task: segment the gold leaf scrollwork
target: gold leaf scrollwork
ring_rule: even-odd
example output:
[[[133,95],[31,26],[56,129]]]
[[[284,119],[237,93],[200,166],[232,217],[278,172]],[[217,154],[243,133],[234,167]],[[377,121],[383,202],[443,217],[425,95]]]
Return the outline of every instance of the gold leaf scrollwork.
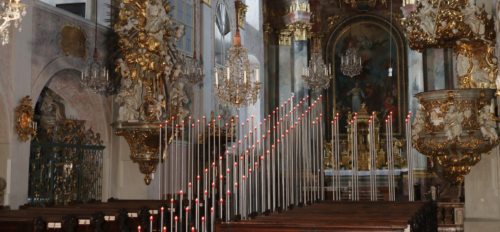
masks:
[[[23,141],[27,141],[31,136],[33,137],[36,133],[36,125],[33,120],[34,112],[32,105],[32,99],[28,96],[24,96],[20,101],[20,105],[15,108],[15,128],[18,135],[19,140]]]

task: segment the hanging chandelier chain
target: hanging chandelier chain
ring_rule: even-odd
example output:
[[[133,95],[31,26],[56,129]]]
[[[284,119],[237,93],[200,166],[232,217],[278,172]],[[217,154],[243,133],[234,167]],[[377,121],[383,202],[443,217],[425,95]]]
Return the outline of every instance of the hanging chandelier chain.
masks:
[[[99,59],[99,53],[97,47],[98,23],[98,5],[97,7],[98,0],[96,0],[94,6],[95,13],[94,44],[94,48],[92,57],[88,60],[86,69],[82,71],[81,78],[81,85],[93,92],[105,95],[114,92],[115,88],[112,82],[109,81],[109,74],[104,62],[102,64]]]

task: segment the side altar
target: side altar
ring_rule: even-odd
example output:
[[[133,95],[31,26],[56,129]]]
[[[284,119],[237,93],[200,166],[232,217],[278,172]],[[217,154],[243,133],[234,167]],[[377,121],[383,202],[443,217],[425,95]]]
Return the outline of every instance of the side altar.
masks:
[[[392,133],[392,125],[388,125],[392,119],[387,118],[385,121],[385,131],[381,132],[381,125],[377,112],[368,113],[366,105],[362,104],[358,112],[348,114],[347,119],[346,134],[342,136],[339,132],[339,116],[335,117],[332,124],[332,140],[324,144],[325,154],[323,164],[325,168],[325,178],[327,189],[333,193],[332,199],[337,200],[388,200],[395,199],[396,191],[402,192],[403,186],[403,176],[409,174],[407,154],[404,148],[406,142],[405,138],[394,136]]]

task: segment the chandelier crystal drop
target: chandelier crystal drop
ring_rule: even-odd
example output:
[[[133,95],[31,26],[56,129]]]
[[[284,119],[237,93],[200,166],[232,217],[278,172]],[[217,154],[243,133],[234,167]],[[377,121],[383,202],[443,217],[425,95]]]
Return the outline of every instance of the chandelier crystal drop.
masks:
[[[81,78],[81,84],[86,88],[95,93],[106,95],[114,91],[114,86],[109,80],[109,73],[106,67],[99,60],[99,54],[97,48],[97,3],[95,7],[96,15],[95,21],[94,42],[94,48],[93,55],[87,63],[86,70],[82,71]]]
[[[260,88],[259,69],[251,67],[248,57],[248,50],[242,46],[239,27],[237,27],[233,41],[233,45],[229,50],[227,59],[223,68],[216,67],[214,72],[215,82],[215,94],[221,103],[239,108],[241,107],[250,105],[255,103],[259,95]],[[235,1],[236,10],[236,14],[238,14],[241,1]]]
[[[306,87],[315,91],[319,91],[329,88],[331,78],[333,78],[331,66],[324,63],[323,59],[320,53],[316,51],[311,54],[311,58],[308,66],[303,71],[302,77],[305,83]]]
[[[88,61],[86,69],[81,73],[81,84],[86,88],[95,93],[102,94],[106,94],[112,92],[114,89],[109,80],[109,73],[106,67],[99,62],[98,58],[99,58],[97,51],[98,50],[94,50],[94,54],[92,58]]]
[[[0,4],[0,40],[2,41],[2,45],[5,45],[9,43],[9,38],[10,34],[9,29],[11,24],[14,24],[14,28],[19,28],[21,31],[20,23],[23,17],[26,13],[26,8],[25,4],[21,3],[20,4],[20,0],[3,0]]]
[[[259,73],[259,69],[252,69],[249,62],[247,50],[241,46],[234,46],[229,49],[228,59],[224,68],[215,68],[215,93],[221,103],[233,106],[238,108],[243,106],[247,106],[255,103],[258,97],[260,89]]]
[[[362,60],[360,56],[358,55],[358,51],[354,48],[350,46],[349,47],[346,52],[341,58],[341,70],[343,74],[352,78],[361,74],[363,68],[362,64]]]
[[[194,84],[198,83],[203,80],[204,75],[203,68],[201,64],[196,58],[192,58],[185,56],[184,56],[182,60],[182,64],[183,68],[181,76],[185,79],[192,84]]]

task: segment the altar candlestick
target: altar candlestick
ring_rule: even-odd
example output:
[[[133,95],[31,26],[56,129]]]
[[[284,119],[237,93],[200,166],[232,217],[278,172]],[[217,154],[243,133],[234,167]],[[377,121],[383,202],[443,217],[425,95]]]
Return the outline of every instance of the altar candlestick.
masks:
[[[200,192],[201,194],[200,187],[200,175],[199,171],[202,166],[200,162],[200,148],[199,144],[200,132],[200,121],[198,118],[197,123],[197,135],[195,140],[197,145],[196,147],[197,167],[196,166],[197,174],[197,183],[196,194],[199,198]],[[197,227],[196,227],[197,229],[199,228]]]
[[[174,200],[172,197],[170,200],[170,228],[173,228],[173,222],[174,206]]]
[[[210,211],[211,213],[211,231],[216,231],[214,230],[215,218],[214,211],[214,207],[211,207]]]
[[[180,220],[182,224],[183,215],[182,213],[183,199],[184,193],[182,189],[181,191],[180,189],[179,194],[180,199],[179,204],[179,210]],[[181,184],[182,186],[182,183]]]
[[[175,216],[174,221],[175,219],[175,232],[178,232],[178,226],[179,228],[178,223],[178,216]],[[182,212],[181,213],[182,215]]]
[[[189,211],[190,209],[188,205],[185,209],[185,231],[188,231],[189,225]]]
[[[164,220],[163,222],[164,218],[164,207],[161,207],[160,210],[160,228],[163,228]]]
[[[149,226],[149,232],[152,232],[153,230],[153,216],[150,216],[149,219],[149,223],[150,221]]]
[[[206,226],[205,219],[204,215],[201,219],[202,223],[202,232],[205,232],[206,230]]]
[[[198,231],[199,229],[199,219],[200,214],[199,209],[200,211],[199,207],[200,208],[199,204],[199,200],[197,197],[195,200],[195,226]]]

